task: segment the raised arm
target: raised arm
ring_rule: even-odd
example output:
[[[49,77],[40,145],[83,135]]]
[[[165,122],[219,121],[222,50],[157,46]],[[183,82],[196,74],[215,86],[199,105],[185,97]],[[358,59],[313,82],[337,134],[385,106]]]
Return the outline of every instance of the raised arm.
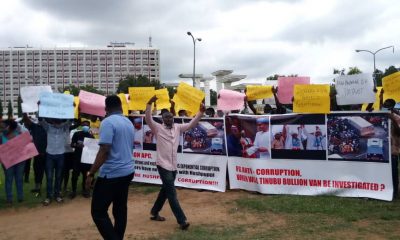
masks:
[[[180,130],[181,132],[182,133],[192,128],[197,125],[203,115],[205,111],[205,106],[202,102],[200,105],[200,109],[198,113],[196,114],[195,118],[193,118],[190,122],[186,124],[182,124],[182,126]]]
[[[152,111],[151,109],[152,105],[157,99],[156,95],[155,97],[154,95],[148,102],[146,106],[145,117],[146,122],[147,124],[154,133],[156,130],[156,124],[153,120],[151,112]]]

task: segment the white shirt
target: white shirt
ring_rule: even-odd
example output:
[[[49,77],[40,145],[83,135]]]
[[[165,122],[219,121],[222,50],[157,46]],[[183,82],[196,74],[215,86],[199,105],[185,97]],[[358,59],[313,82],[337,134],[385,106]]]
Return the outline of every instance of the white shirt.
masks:
[[[134,145],[134,149],[137,150],[143,150],[142,146],[143,136],[143,128],[138,129],[134,128],[134,140],[135,142],[139,142],[140,143],[135,143]]]
[[[257,148],[264,147],[268,149],[268,151],[264,152],[260,152],[260,158],[265,159],[269,159],[270,157],[269,150],[270,152],[270,135],[269,131],[264,132],[260,131],[258,132],[257,132],[255,137],[254,144]]]

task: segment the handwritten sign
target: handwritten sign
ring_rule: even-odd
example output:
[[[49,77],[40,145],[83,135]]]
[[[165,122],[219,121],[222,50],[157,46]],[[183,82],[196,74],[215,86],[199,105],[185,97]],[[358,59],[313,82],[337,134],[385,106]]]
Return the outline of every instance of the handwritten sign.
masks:
[[[330,113],[330,86],[327,84],[313,84],[311,85],[294,85],[294,99],[293,108],[294,112],[307,113]]]
[[[128,103],[126,97],[124,93],[119,93],[121,94],[118,94],[119,99],[120,98],[122,106],[123,114],[123,115],[128,116],[128,112],[129,108]]]
[[[375,102],[375,94],[373,91],[374,87],[374,83],[371,74],[356,74],[354,75],[345,75],[335,78],[335,85],[337,93],[336,98],[338,105],[344,105],[357,104],[370,103]]]
[[[4,144],[0,145],[0,161],[4,166],[7,169],[19,163],[29,159],[39,154],[33,142],[32,143],[32,138],[28,131],[21,134],[8,141]]]
[[[310,78],[308,77],[278,77],[278,91],[277,96],[281,104],[291,104],[292,102],[293,93],[294,85],[306,84],[310,84]]]
[[[382,90],[382,87],[375,87],[377,88],[377,92],[375,94],[375,101],[372,107],[373,107],[374,111],[379,111],[380,109],[380,98],[379,98],[381,90]],[[364,103],[362,106],[362,111],[366,111],[366,109],[368,105],[368,103]]]
[[[74,101],[75,105],[74,110],[74,115],[77,120],[79,117],[79,97],[75,96],[74,97]]]
[[[147,103],[155,94],[155,88],[153,87],[131,87],[129,88],[130,102],[129,109],[132,110],[145,110],[146,108]]]
[[[183,109],[184,109],[195,114],[199,111],[200,104],[203,100],[205,96],[204,92],[187,84],[183,82],[182,82],[178,85],[177,92],[174,96],[173,101]]]
[[[38,107],[37,102],[38,104],[40,94],[43,92],[52,92],[52,90],[50,86],[25,86],[27,87],[22,87],[20,91],[21,93],[22,104],[21,105],[23,113],[36,112],[38,111]]]
[[[74,119],[74,98],[72,95],[68,95],[60,93],[42,92],[40,96],[39,115],[41,117],[53,118],[66,119]]]
[[[165,109],[170,109],[171,105],[170,103],[169,94],[167,88],[162,88],[164,89],[159,89],[155,91],[155,93],[157,97],[156,105],[158,110]]]
[[[105,112],[105,101],[106,97],[101,95],[89,92],[82,90],[80,90],[79,95],[79,102],[80,100],[79,106],[80,112],[97,116],[101,116],[104,117],[106,113]]]
[[[246,87],[246,92],[247,100],[250,101],[256,100],[259,99],[269,98],[273,96],[272,90],[272,86],[264,86],[250,85]]]
[[[243,108],[244,104],[244,100],[245,94],[236,91],[224,89],[223,89],[219,91],[219,97],[217,101],[217,109],[220,110],[224,110],[228,111],[235,110],[239,110]]]
[[[393,99],[397,102],[400,102],[400,72],[397,72],[383,78],[382,81],[384,92],[384,100],[389,99]]]
[[[97,139],[88,138],[84,138],[84,147],[82,151],[82,155],[81,160],[82,163],[91,164],[95,163],[94,162],[99,149],[99,143],[98,145],[99,140]]]

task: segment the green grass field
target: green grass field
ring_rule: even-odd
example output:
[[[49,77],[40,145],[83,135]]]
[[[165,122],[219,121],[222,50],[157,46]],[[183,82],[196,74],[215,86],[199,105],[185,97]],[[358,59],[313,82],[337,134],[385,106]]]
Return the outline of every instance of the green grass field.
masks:
[[[251,215],[256,221],[248,222],[238,221],[228,225],[208,224],[191,226],[189,231],[176,231],[172,234],[151,239],[174,239],[178,240],[189,239],[219,240],[230,239],[400,239],[400,200],[389,202],[359,198],[344,198],[332,196],[302,196],[253,194],[243,191],[238,198],[224,202],[223,206],[227,208],[231,218],[240,218]],[[36,197],[30,191],[34,186],[32,172],[29,183],[24,183],[25,201],[21,203],[14,203],[12,207],[19,208],[25,208],[40,207],[43,197]],[[159,191],[159,186],[145,184],[133,183],[131,190],[136,194],[149,194]],[[4,171],[0,170],[0,216],[3,209],[10,208],[5,202],[4,179]],[[80,192],[80,183],[78,183],[78,192]],[[45,194],[44,187],[41,194]]]

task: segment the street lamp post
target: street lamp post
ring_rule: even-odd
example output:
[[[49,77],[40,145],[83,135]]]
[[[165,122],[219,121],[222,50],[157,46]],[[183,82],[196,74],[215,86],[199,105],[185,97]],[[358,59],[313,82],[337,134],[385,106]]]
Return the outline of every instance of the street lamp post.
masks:
[[[359,52],[367,52],[373,55],[374,73],[373,71],[374,82],[376,86],[376,81],[375,77],[376,71],[376,54],[381,51],[385,49],[392,48],[393,54],[394,52],[394,46],[386,46],[388,47],[384,47],[379,49],[374,52],[373,52],[369,50],[358,49],[354,50],[358,53]]]
[[[202,41],[202,39],[200,38],[195,38],[192,34],[191,32],[187,32],[187,35],[191,36],[193,41],[193,78],[192,76],[193,83],[193,87],[195,87],[195,63],[196,59],[195,54],[196,45],[196,41]]]

